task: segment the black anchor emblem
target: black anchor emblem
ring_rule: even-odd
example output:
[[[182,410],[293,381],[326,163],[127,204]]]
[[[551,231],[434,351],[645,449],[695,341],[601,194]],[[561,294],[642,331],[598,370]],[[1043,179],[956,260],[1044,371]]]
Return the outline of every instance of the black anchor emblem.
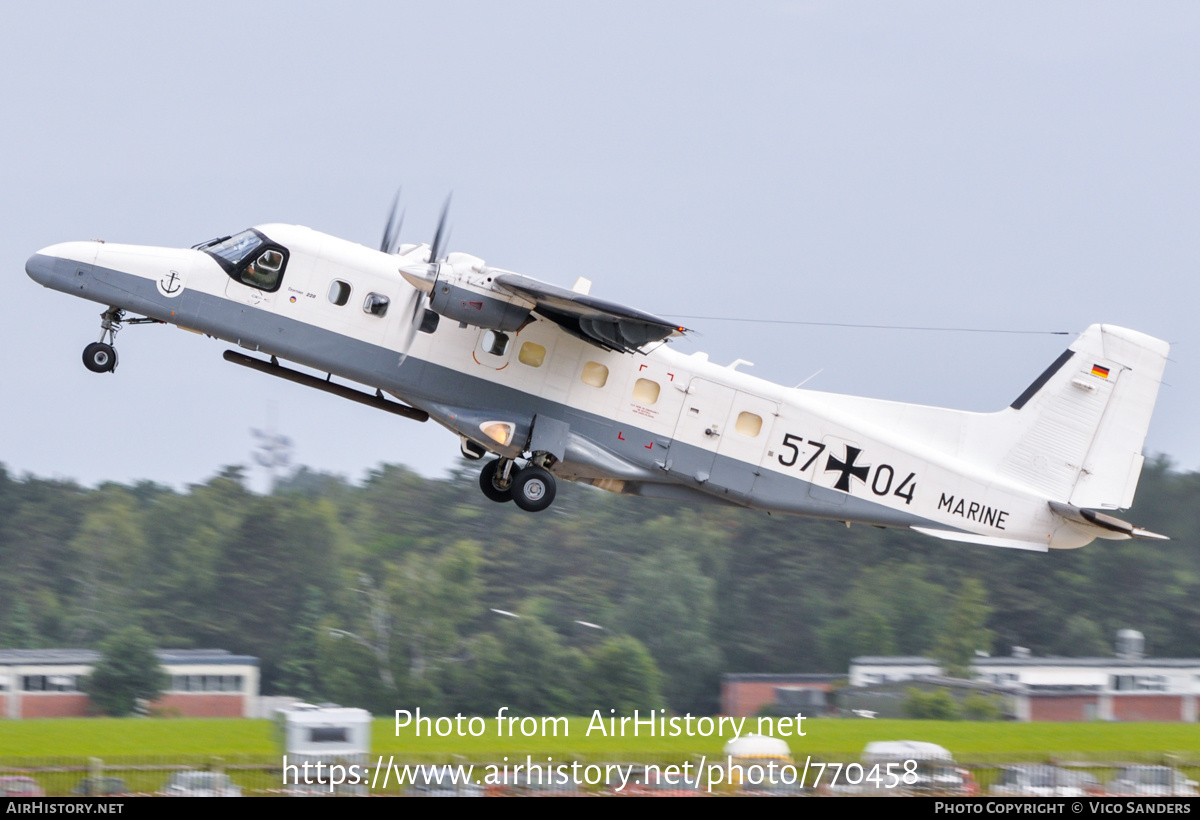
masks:
[[[179,274],[175,271],[171,271],[168,276],[159,281],[164,293],[171,294],[177,293],[181,289],[181,285],[176,284],[180,278]]]

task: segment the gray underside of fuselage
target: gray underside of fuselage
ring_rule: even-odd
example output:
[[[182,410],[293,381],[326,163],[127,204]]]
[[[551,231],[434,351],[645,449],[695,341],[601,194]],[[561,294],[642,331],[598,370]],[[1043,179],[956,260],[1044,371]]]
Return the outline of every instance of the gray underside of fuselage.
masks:
[[[37,254],[26,265],[32,277],[48,287],[161,320],[389,392],[426,411],[441,424],[496,451],[496,444],[481,435],[479,424],[500,418],[517,424],[513,441],[524,445],[538,416],[554,419],[569,426],[565,456],[551,471],[567,480],[617,479],[624,482],[624,493],[654,497],[719,500],[747,507],[831,519],[899,527],[922,526],[949,530],[946,525],[812,483],[621,424],[622,441],[610,419],[413,357],[403,358],[399,352],[233,300],[188,289],[174,298],[162,297],[152,280],[101,267]],[[457,332],[457,326],[443,327],[438,334]],[[519,456],[518,449],[509,448],[501,455]]]

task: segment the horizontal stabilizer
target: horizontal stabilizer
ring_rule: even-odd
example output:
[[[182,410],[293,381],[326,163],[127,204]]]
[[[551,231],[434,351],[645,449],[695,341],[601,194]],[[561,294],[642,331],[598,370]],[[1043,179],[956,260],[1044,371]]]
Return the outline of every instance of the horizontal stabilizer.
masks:
[[[1043,552],[1047,552],[1049,548],[1047,543],[1027,541],[994,537],[959,531],[913,526],[912,530],[927,535],[951,541],[980,544],[986,546]]]
[[[1105,538],[1128,538],[1154,540],[1170,540],[1170,537],[1139,528],[1130,523],[1096,510],[1075,507],[1071,505],[1052,501],[1048,504],[1054,513],[1072,522],[1106,531],[1098,537]]]

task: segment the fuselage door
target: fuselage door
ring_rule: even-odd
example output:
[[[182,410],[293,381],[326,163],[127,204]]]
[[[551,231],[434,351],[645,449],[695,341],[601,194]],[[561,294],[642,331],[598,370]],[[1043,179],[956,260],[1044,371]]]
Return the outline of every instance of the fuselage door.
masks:
[[[739,391],[735,395],[731,408],[720,433],[717,455],[713,465],[711,483],[725,489],[729,494],[741,497],[749,497],[761,472],[760,464],[776,417],[779,411],[779,403]]]
[[[668,471],[702,484],[706,483],[711,479],[713,465],[736,392],[733,388],[695,377],[690,384],[683,401],[673,437],[667,462]]]

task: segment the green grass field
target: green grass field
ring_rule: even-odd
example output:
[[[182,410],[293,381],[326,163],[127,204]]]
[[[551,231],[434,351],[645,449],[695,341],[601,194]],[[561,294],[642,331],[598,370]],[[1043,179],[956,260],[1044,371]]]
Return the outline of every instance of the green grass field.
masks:
[[[275,794],[281,787],[281,750],[277,747],[275,723],[265,720],[209,719],[95,719],[0,721],[0,774],[32,775],[50,795],[68,795],[100,760],[107,775],[121,777],[130,792],[153,793],[162,790],[174,769],[224,769],[247,794]],[[864,746],[872,740],[923,740],[946,746],[960,763],[973,766],[977,780],[985,789],[995,778],[1000,764],[1022,761],[1065,760],[1087,765],[1102,781],[1112,774],[1110,764],[1171,762],[1195,778],[1200,771],[1200,725],[1141,723],[999,723],[825,719],[804,721],[805,737],[788,737],[793,758],[848,762],[858,759]],[[410,727],[396,734],[394,720],[378,719],[373,726],[371,763],[381,756],[398,764],[459,763],[525,763],[528,755],[536,763],[556,762],[695,763],[703,754],[709,763],[720,761],[725,737],[606,737],[591,731],[587,718],[573,718],[554,736],[544,736],[540,721],[532,737],[497,737],[495,718],[485,721],[482,737],[417,737]],[[758,729],[755,719],[746,719],[743,734]]]
[[[1158,723],[999,723],[879,720],[806,719],[806,737],[787,737],[793,756],[811,755],[829,759],[856,759],[868,741],[895,739],[931,741],[946,747],[961,761],[996,761],[1006,755],[1027,759],[1075,754],[1092,760],[1122,754],[1140,757],[1173,754],[1187,760],[1200,759],[1200,724]],[[264,720],[210,719],[95,719],[0,721],[0,759],[63,757],[134,758],[217,756],[225,758],[279,754],[273,722]],[[720,755],[724,737],[646,737],[644,726],[640,737],[604,737],[594,730],[589,737],[587,718],[571,718],[565,736],[543,736],[540,725],[533,737],[497,737],[496,719],[490,718],[481,737],[417,737],[409,726],[397,737],[393,719],[375,720],[371,752],[424,762],[463,758],[489,761],[530,755],[543,757],[654,761]],[[747,718],[743,733],[756,730],[755,718]]]

